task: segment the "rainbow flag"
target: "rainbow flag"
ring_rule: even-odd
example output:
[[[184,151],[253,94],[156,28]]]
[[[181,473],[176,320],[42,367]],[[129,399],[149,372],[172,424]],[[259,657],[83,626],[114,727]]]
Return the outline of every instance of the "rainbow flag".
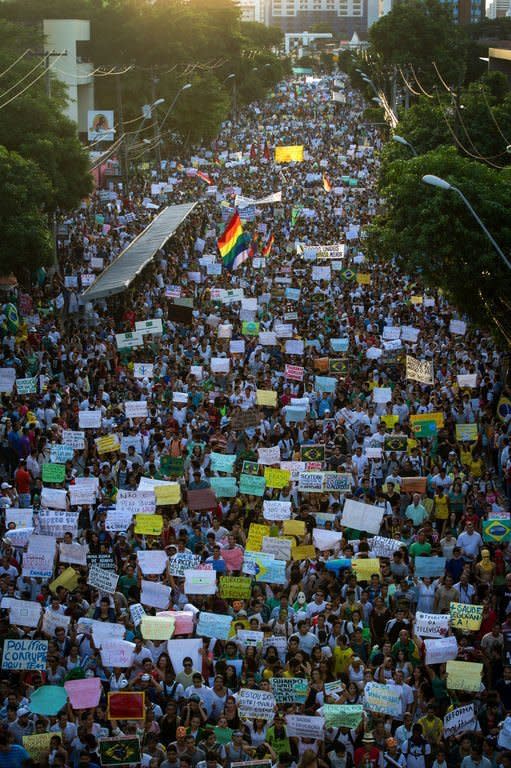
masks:
[[[323,187],[326,193],[331,192],[332,188],[331,182],[326,174],[327,173],[323,173]]]
[[[250,234],[244,232],[238,212],[236,211],[231,218],[217,243],[218,248],[222,257],[223,265],[227,270],[234,270],[249,259]]]
[[[262,250],[262,256],[265,257],[269,256],[271,252],[274,241],[274,236],[272,232],[268,237]]]
[[[198,171],[196,175],[199,178],[205,182],[209,185],[212,185],[212,179],[206,174],[204,172]]]

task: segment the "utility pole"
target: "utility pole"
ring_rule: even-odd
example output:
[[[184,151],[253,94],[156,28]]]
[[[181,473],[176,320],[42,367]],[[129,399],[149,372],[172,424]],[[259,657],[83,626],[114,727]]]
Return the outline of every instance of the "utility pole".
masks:
[[[45,82],[46,94],[48,98],[51,98],[52,93],[51,82],[51,74],[50,63],[51,57],[56,57],[67,56],[67,50],[60,52],[53,50],[47,52],[43,51],[32,51],[29,55],[36,57],[44,58],[45,78]]]
[[[129,166],[128,147],[126,139],[123,139],[122,143],[119,149],[119,153],[121,170],[121,174],[123,181],[124,191],[126,194],[129,182]],[[116,87],[118,107],[118,114],[119,118],[118,122],[119,128],[119,138],[121,137],[124,129],[123,109],[122,90],[121,78],[120,74],[116,74]]]
[[[159,180],[161,172],[161,142],[160,131],[157,112],[156,111],[157,107],[152,106],[152,115],[154,123],[154,138],[156,145],[156,151],[155,151],[157,167],[157,180]],[[151,72],[151,82],[152,104],[154,105],[156,101],[156,86],[160,80],[156,76],[154,66]]]

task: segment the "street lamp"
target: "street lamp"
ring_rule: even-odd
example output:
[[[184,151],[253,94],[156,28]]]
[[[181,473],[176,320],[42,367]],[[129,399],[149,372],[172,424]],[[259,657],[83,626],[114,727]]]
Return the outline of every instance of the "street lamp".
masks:
[[[394,134],[392,137],[392,140],[404,146],[408,147],[414,156],[417,158],[418,154],[413,145],[403,137],[399,135]]]
[[[161,129],[172,112],[175,105],[180,95],[185,91],[192,87],[192,83],[186,83],[178,90],[175,96],[160,125],[160,131]]]
[[[233,120],[233,124],[236,125],[237,112],[236,101],[236,73],[231,73],[224,78],[223,83],[225,83],[229,80],[233,81],[232,92],[233,110],[232,108]]]
[[[427,184],[443,190],[455,192],[462,200],[486,236],[501,259],[511,271],[511,264],[498,244],[480,218],[461,190],[443,179],[434,175],[427,174],[422,177],[422,181]]]

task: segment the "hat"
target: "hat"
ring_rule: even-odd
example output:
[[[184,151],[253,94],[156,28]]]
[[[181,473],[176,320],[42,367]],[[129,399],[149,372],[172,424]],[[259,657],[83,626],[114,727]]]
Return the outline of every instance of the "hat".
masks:
[[[369,731],[365,733],[362,740],[363,743],[374,743],[374,739],[373,735],[371,731]]]
[[[11,489],[12,487],[11,485],[6,482],[3,482],[1,485],[1,490]]]
[[[20,707],[17,711],[17,717],[21,717],[26,716],[30,714],[30,710],[28,708],[24,707]]]
[[[192,694],[189,700],[195,702],[200,702],[200,697],[196,694]]]
[[[232,734],[233,737],[242,737],[243,735],[243,733],[242,732],[238,730],[239,731],[234,731]]]

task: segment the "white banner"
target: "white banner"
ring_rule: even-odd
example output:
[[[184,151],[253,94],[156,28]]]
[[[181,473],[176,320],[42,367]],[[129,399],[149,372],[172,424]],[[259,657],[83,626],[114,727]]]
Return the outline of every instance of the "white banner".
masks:
[[[432,361],[419,360],[409,355],[406,355],[406,378],[413,381],[428,385],[434,385],[434,370]]]

